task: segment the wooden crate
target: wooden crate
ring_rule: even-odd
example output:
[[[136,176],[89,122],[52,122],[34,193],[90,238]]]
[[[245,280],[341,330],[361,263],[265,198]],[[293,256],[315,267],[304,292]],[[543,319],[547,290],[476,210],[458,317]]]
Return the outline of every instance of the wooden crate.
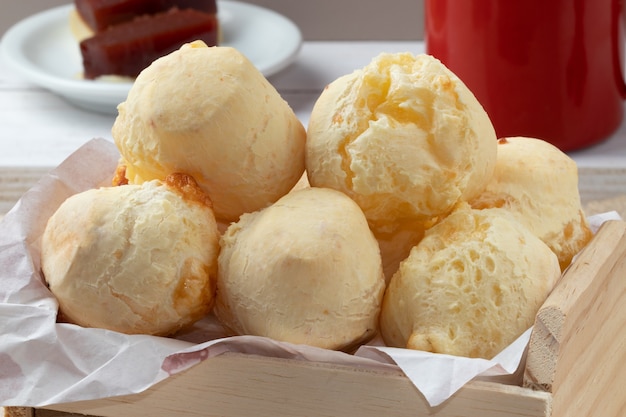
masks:
[[[140,394],[56,405],[44,408],[7,408],[8,416],[55,417],[77,414],[112,417],[231,416],[372,416],[505,417],[561,417],[584,416],[621,417],[626,416],[626,397],[623,391],[626,384],[626,287],[626,221],[612,221],[605,224],[564,275],[538,313],[529,345],[522,386],[475,380],[469,383],[442,405],[432,408],[402,372],[395,369],[374,371],[343,366],[231,353],[209,359],[182,373],[169,378]]]

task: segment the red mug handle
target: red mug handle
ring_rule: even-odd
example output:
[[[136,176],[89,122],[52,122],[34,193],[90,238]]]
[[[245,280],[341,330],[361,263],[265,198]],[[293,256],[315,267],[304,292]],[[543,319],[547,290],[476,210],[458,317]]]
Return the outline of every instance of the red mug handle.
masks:
[[[612,25],[613,39],[613,49],[615,56],[614,60],[615,64],[616,80],[622,96],[622,98],[626,99],[626,82],[624,78],[624,57],[623,53],[625,40],[624,39],[623,26],[626,21],[626,17],[624,8],[624,4],[622,0],[614,0],[612,3],[613,11],[612,15],[616,17]]]

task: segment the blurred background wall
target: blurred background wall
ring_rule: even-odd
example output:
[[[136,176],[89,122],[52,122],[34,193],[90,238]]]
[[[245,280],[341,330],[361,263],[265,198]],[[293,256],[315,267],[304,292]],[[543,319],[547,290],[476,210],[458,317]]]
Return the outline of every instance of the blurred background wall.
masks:
[[[288,17],[299,25],[305,40],[414,40],[423,39],[423,0],[314,0],[310,1],[300,0],[247,0],[246,2],[272,9]],[[0,0],[0,35],[13,24],[32,14],[53,7],[70,3],[72,0]]]

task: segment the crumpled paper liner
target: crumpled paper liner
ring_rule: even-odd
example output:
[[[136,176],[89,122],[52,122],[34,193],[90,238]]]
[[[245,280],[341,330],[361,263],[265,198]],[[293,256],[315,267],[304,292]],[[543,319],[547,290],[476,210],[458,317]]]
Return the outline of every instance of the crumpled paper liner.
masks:
[[[498,381],[519,384],[525,351],[530,335],[530,330],[492,360],[465,358],[387,347],[378,339],[350,354],[252,336],[227,337],[218,321],[211,315],[175,338],[122,334],[102,329],[88,328],[57,322],[58,305],[41,277],[39,241],[47,220],[68,196],[88,189],[109,184],[119,158],[115,144],[103,139],[94,139],[83,146],[29,190],[0,222],[0,322],[3,328],[0,343],[0,406],[25,406],[36,407],[60,403],[103,398],[142,392],[162,380],[202,361],[226,352],[236,352],[300,360],[374,368],[399,367],[425,397],[431,406],[440,405],[471,379],[498,377]],[[620,217],[614,213],[609,218]]]

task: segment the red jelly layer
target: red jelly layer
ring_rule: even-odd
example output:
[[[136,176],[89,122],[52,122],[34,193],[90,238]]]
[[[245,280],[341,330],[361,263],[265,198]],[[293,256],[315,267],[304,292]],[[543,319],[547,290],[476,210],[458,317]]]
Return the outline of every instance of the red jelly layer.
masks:
[[[177,49],[184,44],[196,40],[202,40],[209,46],[217,45],[218,29],[218,23],[216,14],[209,14],[188,9],[182,10],[173,9],[168,12],[150,16],[146,16],[114,26],[90,38],[83,40],[80,44],[80,48],[83,59],[84,77],[90,80],[103,75],[115,75],[135,77],[156,59]]]
[[[74,0],[75,7],[79,14],[88,26],[95,32],[101,31],[111,26],[116,25],[131,20],[141,15],[162,13],[172,8],[185,9],[192,9],[215,15],[217,11],[216,0]]]

